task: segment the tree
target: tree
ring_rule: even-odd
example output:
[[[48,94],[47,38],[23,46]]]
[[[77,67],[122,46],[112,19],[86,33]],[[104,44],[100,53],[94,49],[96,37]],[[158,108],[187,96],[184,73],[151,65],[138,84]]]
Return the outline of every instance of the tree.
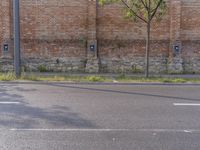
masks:
[[[125,9],[125,17],[136,20],[138,19],[142,21],[146,24],[147,29],[146,44],[146,52],[145,57],[146,57],[145,76],[148,77],[149,77],[149,64],[150,46],[150,42],[151,28],[152,20],[155,18],[159,20],[161,20],[166,11],[166,1],[164,0],[99,0],[99,3],[102,5],[109,3],[122,3]]]

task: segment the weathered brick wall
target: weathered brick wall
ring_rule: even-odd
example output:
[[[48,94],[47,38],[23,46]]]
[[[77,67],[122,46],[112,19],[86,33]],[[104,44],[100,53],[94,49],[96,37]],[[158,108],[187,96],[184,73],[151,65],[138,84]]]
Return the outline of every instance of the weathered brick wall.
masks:
[[[192,0],[188,1],[186,0],[182,0],[182,9],[181,28],[181,37],[183,48],[182,53],[184,70],[187,72],[191,73],[196,72],[200,72],[200,1],[198,0]]]
[[[86,59],[86,51],[87,29],[87,25],[88,13],[87,15],[88,1],[86,0],[78,0],[74,1],[68,0],[49,0],[45,1],[33,0],[20,0],[21,43],[21,49],[22,65],[25,70],[35,71],[41,68],[51,71],[84,71],[85,67]],[[4,43],[9,43],[9,53],[3,53],[2,49],[0,54],[2,58],[1,60],[8,60],[9,64],[11,62],[8,56],[12,56],[13,51],[12,32],[12,0],[2,0],[0,3],[0,19],[2,26],[0,30],[0,42],[2,47]],[[5,64],[7,66],[7,62],[0,64]],[[4,69],[5,71],[8,69]]]
[[[98,65],[97,56],[96,51],[90,51],[90,46],[98,44],[98,57],[101,63],[100,67],[100,71],[105,72],[142,72],[144,69],[145,44],[146,28],[145,24],[140,21],[136,22],[128,20],[123,17],[122,6],[117,4],[107,5],[103,7],[95,5],[95,0],[31,0],[21,0],[20,6],[21,14],[21,39],[22,61],[24,69],[34,71],[41,67],[51,71],[84,71],[85,67],[92,68],[91,65]],[[151,66],[150,68],[152,72],[167,72],[171,70],[181,72],[200,72],[200,4],[199,0],[167,0],[168,8],[167,14],[164,17],[161,22],[154,21],[152,27],[152,39],[150,56]],[[13,54],[12,41],[12,0],[1,0],[0,5],[0,42],[1,46],[0,57],[1,55],[0,63],[1,65],[0,70],[5,70],[12,69],[12,58]],[[180,54],[174,55],[172,47],[179,42],[182,48]],[[9,52],[3,52],[2,48],[5,43],[9,44]]]
[[[74,1],[68,0],[50,0],[46,1],[30,0],[21,0],[21,27],[22,49],[22,57],[27,59],[28,58],[34,60],[36,65],[33,65],[30,61],[24,64],[33,70],[37,69],[37,63],[45,67],[49,70],[58,71],[83,71],[84,69],[86,57],[86,47],[85,43],[87,36],[87,0],[78,0]]]
[[[113,69],[118,71],[140,72],[144,70],[145,45],[146,33],[146,24],[140,21],[136,22],[125,19],[123,15],[123,9],[122,5],[107,5],[103,7],[98,7],[98,31],[99,51],[99,55],[102,61],[102,71],[113,71]],[[168,55],[169,47],[169,34],[170,26],[168,22],[170,21],[169,10],[168,13],[161,22],[154,21],[152,25],[153,27],[151,31],[152,35],[151,53],[150,54],[152,58],[151,61],[151,70],[158,72],[166,72],[166,59]]]
[[[12,30],[11,11],[11,5],[10,0],[1,0],[0,3],[0,26],[1,24],[0,31],[0,70],[2,71],[6,71],[13,70],[13,64],[12,57],[13,59],[12,42]],[[8,44],[9,46],[9,50],[4,52],[3,49],[4,44]]]
[[[167,2],[169,7],[167,13],[161,22],[153,22],[152,33],[152,40],[150,56],[151,65],[150,69],[154,72],[187,72],[191,73],[195,72],[200,73],[200,4],[200,0],[169,0]],[[122,70],[120,71],[127,70],[138,71],[143,70],[144,66],[145,44],[145,34],[146,28],[144,24],[140,22],[135,23],[129,20],[125,20],[122,14],[119,10],[123,10],[121,5],[108,5],[98,9],[98,40],[100,41],[99,46],[99,54],[101,58],[103,67],[102,69],[103,71]],[[176,44],[180,45],[181,49],[180,53],[175,55],[173,51],[173,45],[178,45]]]

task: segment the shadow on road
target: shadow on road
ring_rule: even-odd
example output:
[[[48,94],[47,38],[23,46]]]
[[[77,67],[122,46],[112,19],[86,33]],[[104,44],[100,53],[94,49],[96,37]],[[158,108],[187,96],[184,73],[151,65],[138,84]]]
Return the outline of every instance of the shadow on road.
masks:
[[[44,108],[34,107],[27,103],[26,99],[22,96],[17,94],[13,94],[13,90],[16,91],[26,92],[38,90],[36,89],[24,89],[20,87],[20,88],[16,85],[8,84],[10,85],[1,85],[0,88],[0,102],[4,101],[9,102],[20,102],[20,104],[14,104],[10,105],[0,104],[0,127],[11,128],[31,128],[40,127],[41,129],[41,125],[46,125],[46,127],[57,127],[57,128],[66,126],[70,128],[96,128],[96,126],[90,121],[81,117],[80,114],[71,111],[70,108],[62,106],[53,106],[50,108]]]
[[[153,97],[161,98],[172,99],[182,100],[193,101],[200,101],[200,99],[192,98],[179,97],[177,96],[178,97],[174,96],[167,96],[163,95],[151,94],[136,92],[129,92],[117,90],[103,89],[93,88],[89,88],[77,86],[73,86],[60,84],[54,83],[56,84],[52,83],[49,83],[51,84],[46,84],[48,85],[60,87],[69,88],[83,90],[95,91],[100,92],[115,93],[123,94],[134,95],[145,96],[150,97],[148,96]]]

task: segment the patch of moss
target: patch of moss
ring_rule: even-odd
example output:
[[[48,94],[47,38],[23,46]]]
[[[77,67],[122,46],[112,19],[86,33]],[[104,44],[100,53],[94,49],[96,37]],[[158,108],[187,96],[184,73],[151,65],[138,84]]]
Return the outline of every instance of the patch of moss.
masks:
[[[47,66],[41,65],[39,66],[38,67],[38,71],[41,72],[47,72],[49,70],[45,67]]]

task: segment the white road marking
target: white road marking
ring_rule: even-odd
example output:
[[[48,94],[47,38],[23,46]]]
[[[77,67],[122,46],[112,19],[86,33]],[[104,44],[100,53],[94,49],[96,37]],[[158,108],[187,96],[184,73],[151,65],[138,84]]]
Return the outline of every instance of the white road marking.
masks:
[[[187,130],[172,129],[46,129],[48,128],[44,129],[20,129],[15,128],[11,129],[8,130],[12,131],[39,131],[56,132],[112,132],[110,131],[115,132],[122,132],[120,131],[127,132],[153,132],[154,134],[159,133],[195,133],[193,132],[198,133],[200,133],[200,130],[191,129]]]
[[[192,131],[190,130],[184,130],[185,133],[192,133]]]
[[[200,103],[173,103],[174,106],[200,106]]]
[[[0,101],[0,104],[20,104],[20,102],[12,102]]]
[[[10,131],[76,131],[80,132],[78,131],[85,132],[92,132],[90,131],[94,132],[98,132],[111,131],[129,131],[132,129],[10,129]]]

